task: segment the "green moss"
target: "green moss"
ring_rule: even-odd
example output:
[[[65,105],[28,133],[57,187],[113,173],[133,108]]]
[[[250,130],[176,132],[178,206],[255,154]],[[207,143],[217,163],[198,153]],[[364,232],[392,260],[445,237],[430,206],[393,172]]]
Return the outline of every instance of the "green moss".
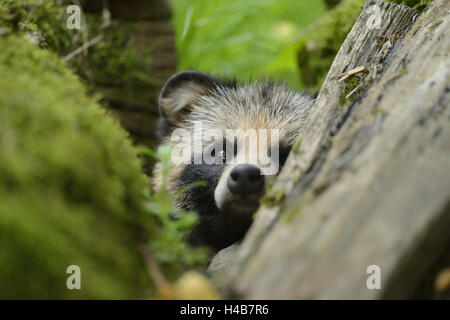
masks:
[[[294,217],[301,215],[302,210],[304,206],[310,203],[314,200],[314,196],[312,192],[307,192],[299,201],[299,202],[294,205],[286,211],[283,214],[283,219],[282,217],[283,222],[288,223],[290,223]]]
[[[54,51],[59,52],[71,45],[71,33],[69,33],[65,24],[65,12],[57,5],[56,1],[40,1],[38,2],[30,0],[3,0],[0,4],[0,27],[9,28],[11,32],[23,36],[31,37],[37,41],[41,47],[49,48]]]
[[[95,102],[84,94],[85,90],[76,76],[71,73],[57,56],[41,49],[19,36],[0,37],[0,139],[0,242],[2,246],[0,253],[0,287],[8,290],[0,290],[0,298],[138,298],[150,295],[151,286],[143,263],[137,249],[138,242],[145,240],[147,231],[154,226],[144,206],[146,201],[143,192],[148,182],[141,172],[138,158],[125,133]],[[66,285],[66,268],[73,264],[80,266],[82,290],[67,290]]]
[[[401,77],[407,74],[408,73],[408,69],[406,68],[402,68],[400,72],[399,73],[399,77]]]
[[[297,59],[299,68],[300,76],[304,84],[313,91],[319,90],[328,71],[337,53],[359,15],[361,11],[361,5],[366,1],[362,0],[345,0],[333,9],[324,17],[319,25],[300,39],[298,43],[298,50]]]
[[[79,74],[90,83],[100,86],[106,86],[111,88],[115,88],[115,95],[126,95],[127,89],[133,91],[134,95],[145,95],[140,99],[141,104],[146,104],[149,99],[153,98],[153,93],[149,96],[149,88],[153,83],[148,73],[149,67],[151,62],[150,57],[150,46],[141,54],[136,51],[133,43],[130,39],[131,32],[130,27],[125,24],[120,25],[113,23],[107,29],[102,31],[103,37],[102,41],[90,48],[86,56],[82,55],[78,55],[71,63]],[[98,15],[86,14],[86,18],[91,33],[99,34],[103,22]]]
[[[70,59],[69,64],[89,85],[91,89],[97,91],[102,88],[102,93],[108,96],[109,100],[126,100],[136,104],[145,105],[156,98],[156,91],[150,89],[154,84],[148,73],[150,66],[150,47],[138,54],[130,36],[131,32],[130,27],[124,23],[111,22],[106,28],[104,22],[100,16],[85,13],[86,25],[86,30],[69,30],[66,25],[67,14],[65,10],[72,2],[68,0],[57,1],[45,0],[37,2],[33,0],[6,0],[0,4],[0,27],[9,33],[33,39],[40,47],[48,49],[64,57],[85,44],[84,32],[87,32],[89,40],[99,35],[103,36],[102,40],[89,48],[85,52]]]
[[[332,8],[339,4],[342,1],[340,0],[324,0],[324,1],[328,8]]]
[[[264,196],[260,199],[260,204],[269,207],[273,207],[277,205],[284,199],[285,195],[285,190],[283,189],[278,189],[280,190],[274,192],[273,190],[269,189],[268,190]]]
[[[372,110],[371,114],[375,116],[378,115],[385,116],[389,113],[387,111],[380,108],[376,108]]]
[[[296,142],[292,148],[292,152],[293,152],[298,155],[302,155],[301,154],[300,148],[303,137],[302,136],[298,138]]]
[[[425,9],[432,1],[433,0],[386,0],[397,4],[401,4],[415,9],[419,11],[419,12]]]
[[[296,167],[292,169],[292,175],[290,176],[290,180],[293,185],[299,181],[302,176],[303,172],[299,167]]]
[[[353,91],[355,89],[361,84],[362,80],[360,77],[354,76],[344,80],[344,85],[340,86],[340,105],[342,106],[352,101],[354,96],[347,98],[347,95]]]
[[[373,80],[371,77],[369,79],[369,71],[366,71],[360,74],[352,76],[344,80],[344,84],[340,86],[340,103],[341,109],[345,105],[354,101],[358,97],[358,93],[362,92],[369,85],[370,85]],[[356,89],[355,93],[353,91]]]
[[[435,28],[441,24],[442,24],[443,21],[437,21],[427,26],[427,29],[431,30]]]

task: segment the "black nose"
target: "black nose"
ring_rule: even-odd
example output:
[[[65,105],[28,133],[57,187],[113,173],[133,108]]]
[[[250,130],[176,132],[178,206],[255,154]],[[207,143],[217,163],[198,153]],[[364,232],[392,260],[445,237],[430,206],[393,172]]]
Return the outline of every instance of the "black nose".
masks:
[[[249,195],[257,193],[262,191],[264,186],[264,176],[261,175],[261,170],[257,167],[252,165],[246,164],[240,164],[235,167],[231,172],[227,182],[228,187],[231,192],[238,195],[245,197]]]

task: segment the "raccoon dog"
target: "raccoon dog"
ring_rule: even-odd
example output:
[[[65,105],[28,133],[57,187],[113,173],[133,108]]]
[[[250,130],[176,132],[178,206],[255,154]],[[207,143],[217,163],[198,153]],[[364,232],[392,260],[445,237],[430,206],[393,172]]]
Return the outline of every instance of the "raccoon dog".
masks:
[[[188,238],[191,245],[200,246],[206,245],[218,251],[242,239],[252,222],[252,216],[258,207],[259,200],[267,185],[279,171],[285,162],[291,148],[304,129],[309,112],[313,104],[313,99],[306,95],[289,89],[283,85],[266,81],[243,83],[218,79],[207,74],[194,71],[184,71],[174,75],[166,82],[159,96],[160,122],[160,132],[162,143],[172,145],[172,160],[176,149],[185,153],[182,161],[177,161],[168,176],[166,186],[176,197],[176,204],[179,208],[199,213],[199,220]],[[156,169],[154,173],[153,183],[156,188],[162,188],[161,173]],[[181,193],[179,190],[196,181],[206,181],[206,185],[198,186]],[[272,170],[267,170],[260,162],[260,154],[269,159]],[[194,143],[189,142],[179,149],[180,136],[193,138]],[[233,135],[229,133],[244,133],[243,138],[237,134]],[[249,155],[258,154],[256,158]]]

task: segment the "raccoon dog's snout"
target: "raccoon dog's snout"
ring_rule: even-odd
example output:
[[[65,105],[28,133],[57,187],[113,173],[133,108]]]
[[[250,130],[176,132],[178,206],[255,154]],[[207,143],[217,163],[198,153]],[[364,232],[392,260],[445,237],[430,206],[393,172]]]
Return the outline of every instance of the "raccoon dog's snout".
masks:
[[[231,193],[239,195],[245,198],[246,197],[253,194],[259,193],[263,190],[264,186],[264,177],[261,173],[261,169],[253,165],[245,164],[240,164],[235,167],[231,172],[228,178],[227,183],[228,188]]]

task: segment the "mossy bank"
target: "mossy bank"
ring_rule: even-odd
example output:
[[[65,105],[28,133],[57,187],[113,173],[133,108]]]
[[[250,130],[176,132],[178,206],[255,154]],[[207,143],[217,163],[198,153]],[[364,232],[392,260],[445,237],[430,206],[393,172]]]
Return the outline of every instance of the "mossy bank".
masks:
[[[153,225],[145,208],[144,191],[147,187],[147,181],[141,171],[140,163],[125,131],[94,101],[85,95],[85,88],[56,55],[38,47],[22,37],[0,35],[0,242],[2,246],[0,253],[0,288],[0,298],[66,298],[142,298],[151,294],[152,288],[138,250],[138,244],[145,240]],[[78,265],[81,269],[81,290],[69,290],[66,285],[68,265]]]

